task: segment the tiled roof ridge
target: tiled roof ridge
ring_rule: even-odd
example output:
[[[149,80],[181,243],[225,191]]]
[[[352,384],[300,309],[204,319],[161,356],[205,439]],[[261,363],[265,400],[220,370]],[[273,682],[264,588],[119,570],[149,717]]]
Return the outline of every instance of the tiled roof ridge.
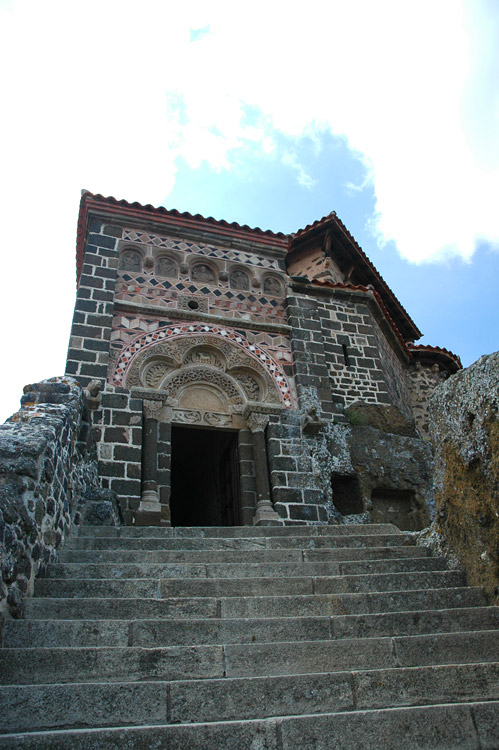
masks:
[[[125,199],[118,199],[113,196],[104,196],[101,194],[94,194],[86,190],[82,192],[82,201],[89,198],[105,203],[109,203],[127,208],[132,208],[160,214],[193,220],[200,220],[216,226],[221,226],[225,228],[241,230],[247,232],[256,233],[268,237],[289,240],[290,235],[280,232],[274,232],[271,230],[264,230],[259,227],[251,227],[246,224],[240,224],[237,222],[228,222],[224,219],[219,220],[212,217],[206,217],[200,214],[192,214],[186,211],[181,212],[176,209],[168,209],[163,206],[154,206],[150,203],[146,204],[142,204],[138,201],[130,202]]]
[[[409,346],[409,350],[417,352],[426,352],[445,355],[451,359],[462,369],[462,363],[460,357],[451,351],[445,348],[441,347],[424,344],[418,344],[411,343]]]
[[[334,218],[336,222],[341,228],[342,230],[354,244],[359,253],[365,261],[376,277],[383,286],[388,294],[403,313],[414,327],[416,332],[421,336],[422,334],[404,307],[392,291],[377,269],[348,229],[339,218],[335,214]]]
[[[297,232],[291,235],[293,239],[297,238],[322,224],[327,222],[332,218],[337,218],[336,211],[331,211],[330,213],[298,230]]]
[[[412,319],[407,311],[397,298],[372,262],[363,250],[355,238],[338,216],[336,212],[332,211],[327,215],[298,231],[293,237],[294,240],[300,237],[324,224],[333,221],[338,227],[348,238],[376,278],[379,283],[383,286],[384,290],[394,303],[400,310],[414,330],[416,337],[423,335]]]

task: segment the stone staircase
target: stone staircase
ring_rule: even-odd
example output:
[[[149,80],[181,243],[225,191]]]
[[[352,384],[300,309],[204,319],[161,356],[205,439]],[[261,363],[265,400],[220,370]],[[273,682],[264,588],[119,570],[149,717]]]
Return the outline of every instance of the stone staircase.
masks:
[[[333,527],[135,528],[81,527],[79,536],[71,537],[45,579],[38,579],[34,597],[28,601],[26,619],[6,622],[1,652],[0,748],[115,750],[166,748],[170,750],[300,750],[422,748],[499,748],[499,609],[487,606],[480,588],[466,587],[463,573],[447,570],[444,561],[413,545],[413,538],[388,524]]]

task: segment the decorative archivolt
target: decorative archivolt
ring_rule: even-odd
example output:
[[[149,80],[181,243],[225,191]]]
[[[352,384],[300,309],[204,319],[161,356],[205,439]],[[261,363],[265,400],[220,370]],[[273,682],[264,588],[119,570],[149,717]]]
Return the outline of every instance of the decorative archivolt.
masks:
[[[281,402],[280,394],[273,379],[262,364],[235,344],[208,334],[180,337],[167,341],[163,341],[149,347],[135,356],[128,370],[125,380],[126,387],[140,387],[164,392],[170,404],[187,408],[201,408],[203,400],[212,404],[214,409],[221,411],[237,410],[248,401],[277,404]]]

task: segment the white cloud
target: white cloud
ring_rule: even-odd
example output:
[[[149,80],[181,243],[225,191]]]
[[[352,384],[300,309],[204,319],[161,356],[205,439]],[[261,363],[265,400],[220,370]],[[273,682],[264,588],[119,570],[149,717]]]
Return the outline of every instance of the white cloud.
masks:
[[[478,239],[499,243],[497,196],[499,192],[499,96],[496,89],[498,62],[497,23],[490,22],[494,8],[482,1],[422,0],[415,5],[392,0],[313,1],[295,8],[287,2],[255,0],[250,6],[238,3],[90,0],[82,5],[61,0],[15,0],[0,7],[0,64],[4,73],[0,82],[2,170],[0,193],[5,270],[2,303],[6,347],[18,352],[17,363],[33,379],[62,370],[74,287],[74,241],[80,188],[143,202],[162,203],[174,184],[179,155],[196,167],[205,159],[214,169],[228,169],[237,150],[250,145],[272,153],[280,133],[295,138],[306,135],[318,145],[325,130],[344,137],[362,157],[374,184],[377,206],[377,231],[381,242],[393,239],[403,256],[418,261],[454,252],[469,259]],[[289,153],[301,184],[310,185],[313,179]],[[42,332],[50,330],[58,348],[47,351]],[[20,375],[11,368],[17,386]]]

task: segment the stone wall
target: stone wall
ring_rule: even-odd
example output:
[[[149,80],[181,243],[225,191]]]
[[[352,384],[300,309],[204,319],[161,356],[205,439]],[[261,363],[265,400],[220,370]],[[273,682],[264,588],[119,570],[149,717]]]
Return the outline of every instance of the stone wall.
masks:
[[[143,415],[142,399],[132,397],[128,389],[110,386],[106,383],[99,406],[92,414],[93,433],[98,446],[99,474],[103,488],[110,489],[118,495],[121,513],[125,524],[131,524],[134,511],[139,507],[141,483],[142,439]]]
[[[56,558],[57,550],[70,531],[73,523],[78,522],[85,497],[92,488],[97,489],[97,466],[94,443],[88,419],[88,410],[82,389],[71,377],[50,379],[25,387],[20,410],[0,427],[0,540],[1,556],[0,615],[22,616],[24,595],[31,595],[35,576],[48,564]]]
[[[436,389],[430,401],[430,431],[435,450],[435,482],[437,513],[434,533],[442,536],[467,571],[469,584],[484,585],[489,594],[498,598],[499,588],[499,352],[482,357],[470,367],[455,374]]]
[[[66,368],[66,374],[76,377],[82,385],[87,385],[91,380],[98,379],[104,384],[107,376],[109,359],[109,345],[114,307],[114,295],[118,262],[117,242],[121,234],[121,229],[113,226],[103,226],[99,220],[93,220],[88,237],[82,272],[79,281]]]
[[[411,400],[407,375],[408,357],[403,362],[390,345],[385,333],[381,329],[377,322],[373,320],[373,331],[381,362],[381,366],[385,376],[386,387],[390,398],[390,402],[400,410],[407,418],[412,419],[413,417],[411,406]]]
[[[438,363],[426,364],[416,361],[408,371],[408,375],[412,408],[418,430],[423,437],[429,438],[429,408],[430,398],[436,388],[447,378],[449,373],[439,367]]]

